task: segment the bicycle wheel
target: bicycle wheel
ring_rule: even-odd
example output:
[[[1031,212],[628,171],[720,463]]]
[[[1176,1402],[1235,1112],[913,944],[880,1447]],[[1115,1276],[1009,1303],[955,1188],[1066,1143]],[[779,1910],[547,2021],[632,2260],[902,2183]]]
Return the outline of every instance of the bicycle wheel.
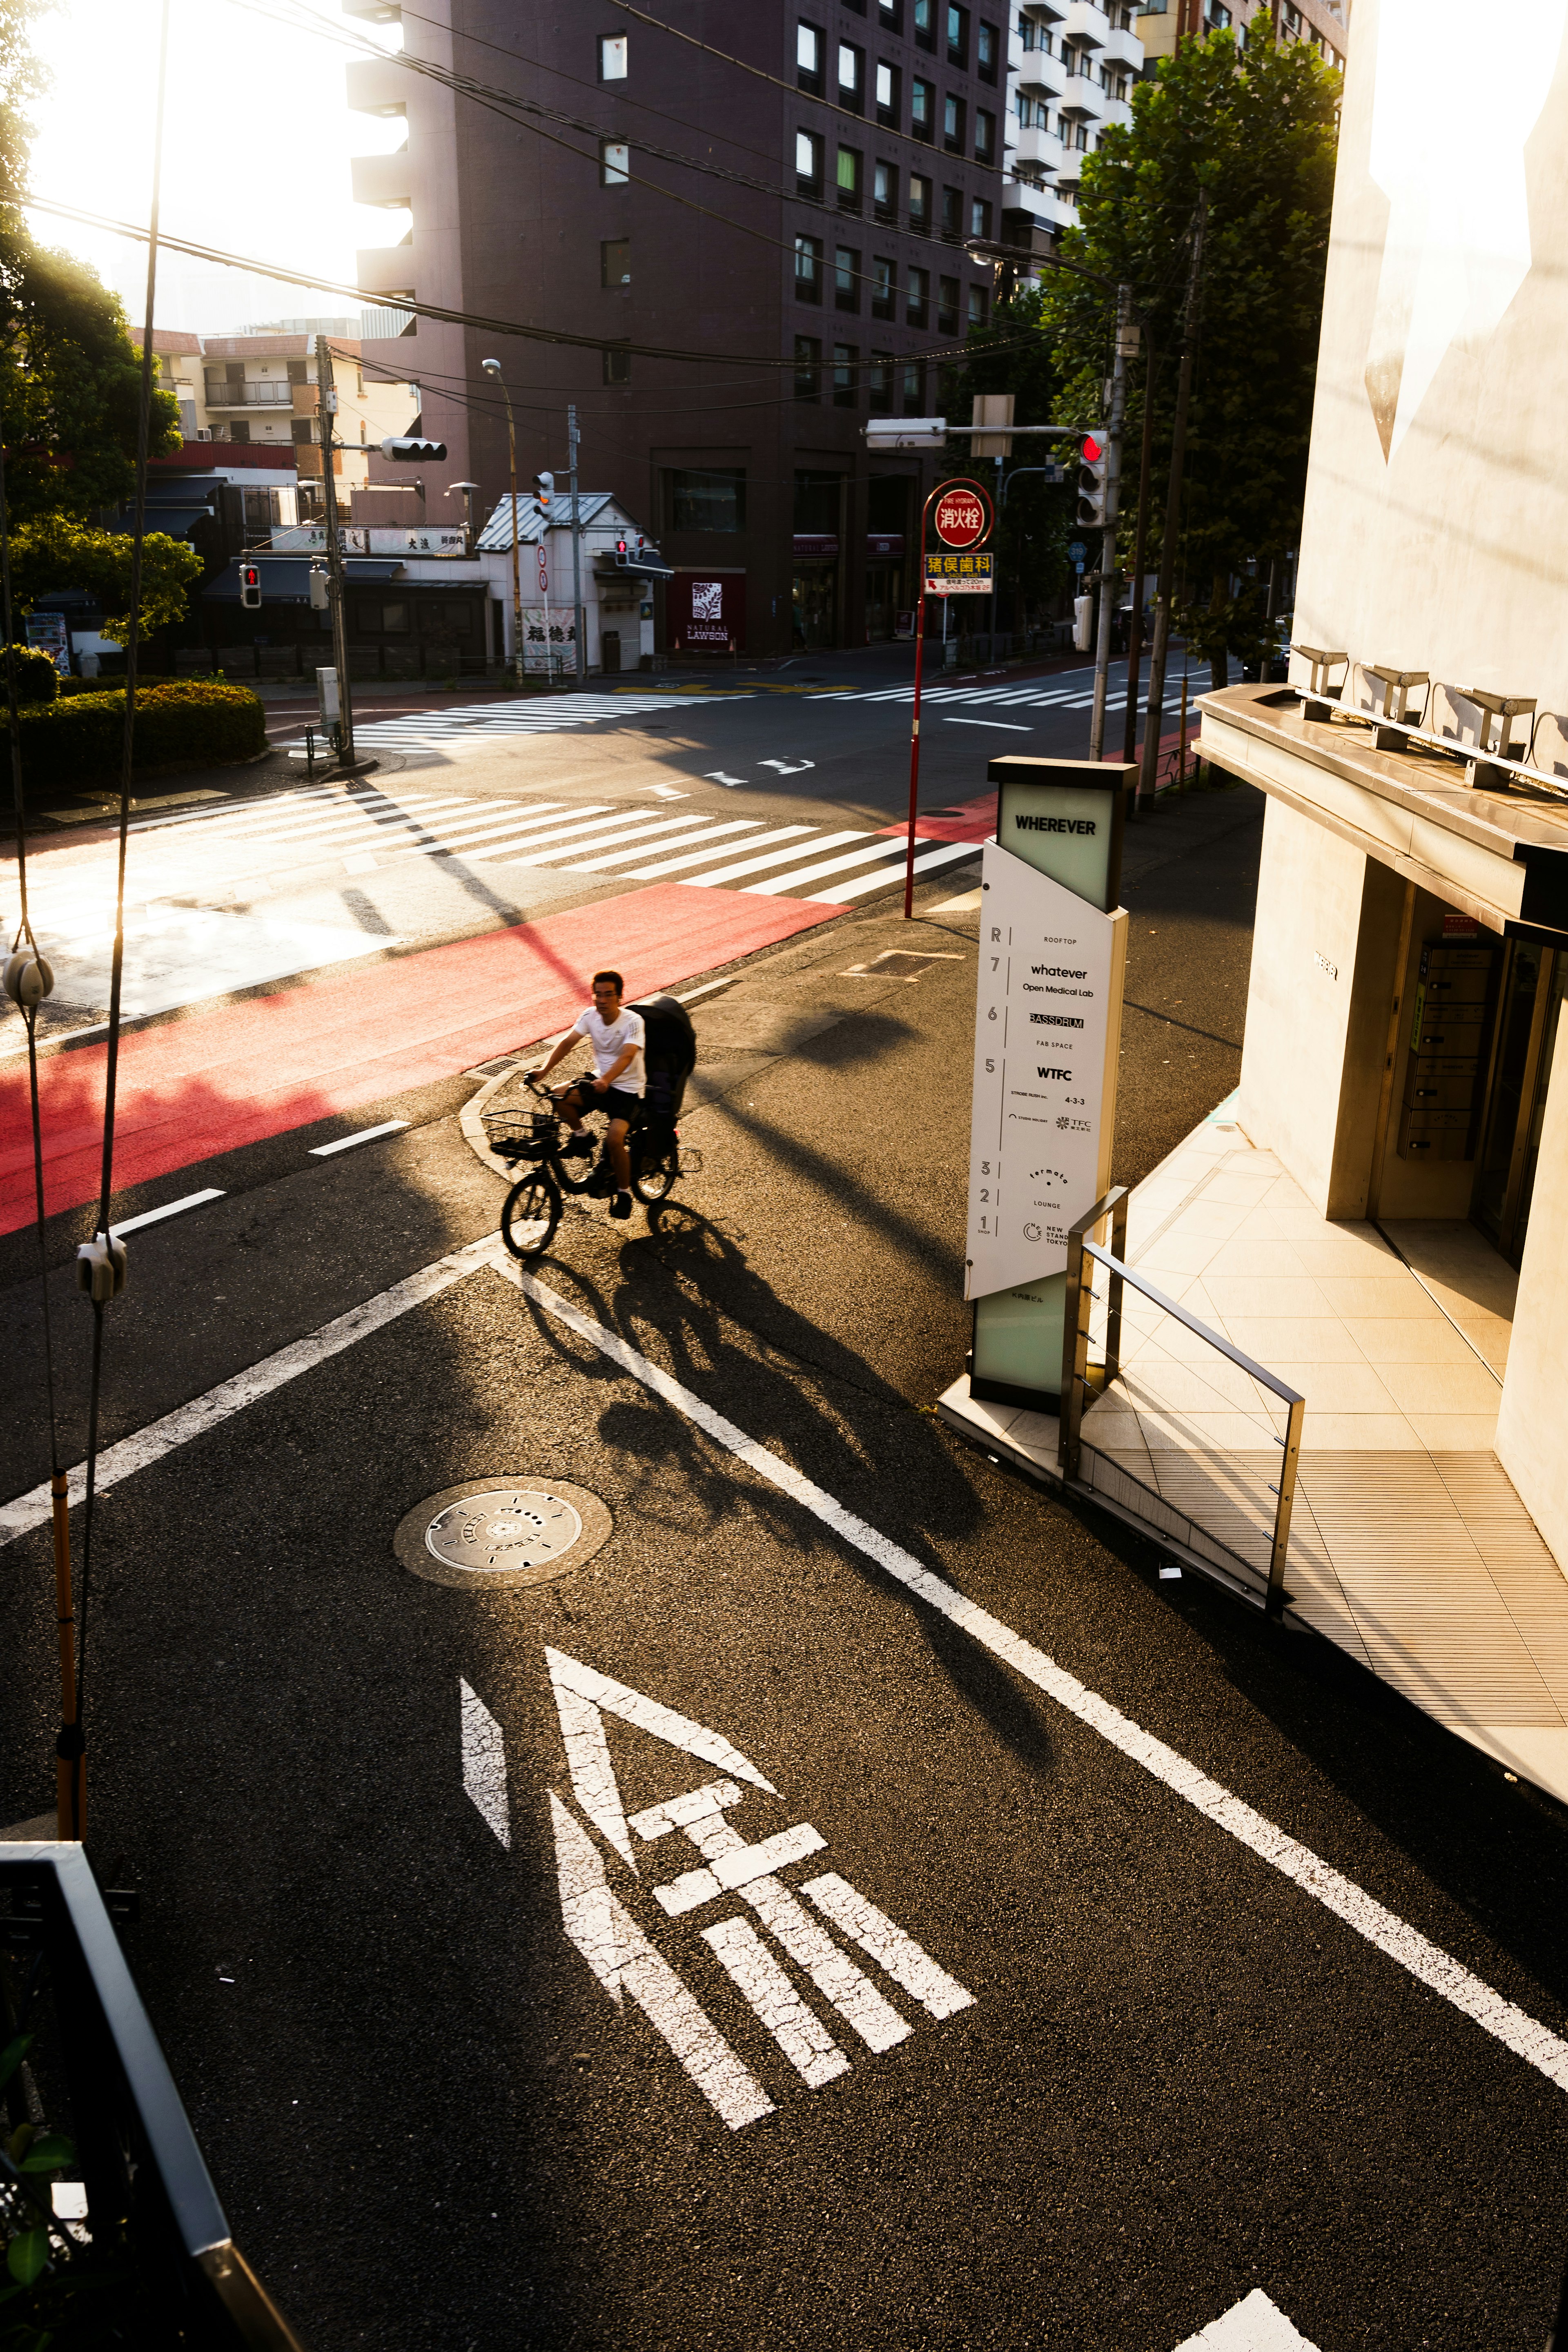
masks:
[[[637,1198],[648,1206],[657,1207],[668,1199],[679,1171],[679,1146],[673,1142],[660,1156],[643,1158],[640,1153],[636,1158],[633,1173],[633,1189]]]
[[[503,1204],[500,1220],[500,1234],[510,1254],[521,1261],[539,1257],[547,1250],[557,1228],[562,1208],[562,1195],[552,1173],[542,1168],[531,1169],[512,1186]]]

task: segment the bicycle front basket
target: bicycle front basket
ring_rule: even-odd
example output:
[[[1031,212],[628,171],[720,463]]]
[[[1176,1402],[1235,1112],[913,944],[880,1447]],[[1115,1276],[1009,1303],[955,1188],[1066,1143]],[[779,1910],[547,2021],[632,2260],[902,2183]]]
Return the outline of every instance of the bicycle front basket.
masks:
[[[559,1134],[559,1122],[552,1112],[500,1111],[481,1113],[481,1120],[490,1149],[499,1157],[510,1160],[543,1157],[554,1148]]]

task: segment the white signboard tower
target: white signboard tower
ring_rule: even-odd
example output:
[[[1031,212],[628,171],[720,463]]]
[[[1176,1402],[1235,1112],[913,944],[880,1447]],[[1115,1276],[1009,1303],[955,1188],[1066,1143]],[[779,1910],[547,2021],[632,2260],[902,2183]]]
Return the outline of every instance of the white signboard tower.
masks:
[[[1007,756],[990,762],[988,779],[999,785],[997,835],[984,852],[965,1294],[975,1306],[970,1391],[976,1399],[1055,1412],[1059,1399],[1068,1229],[1110,1187],[1126,943],[1127,914],[1117,907],[1125,804],[1136,767]]]

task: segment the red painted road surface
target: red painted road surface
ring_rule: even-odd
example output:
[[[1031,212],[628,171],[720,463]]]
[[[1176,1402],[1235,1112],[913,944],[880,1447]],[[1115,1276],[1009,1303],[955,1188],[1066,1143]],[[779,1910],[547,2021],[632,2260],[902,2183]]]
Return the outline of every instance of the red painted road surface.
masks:
[[[120,1048],[114,1171],[116,1193],[247,1143],[299,1129],[461,1072],[565,1027],[589,999],[592,971],[608,961],[625,971],[631,997],[670,987],[837,915],[839,907],[694,889],[670,884],[644,890],[269,994],[201,1012],[124,1036]],[[107,1048],[99,1044],[47,1056],[40,1065],[46,1209],[51,1213],[93,1200],[99,1188]],[[17,1229],[35,1213],[26,1072],[15,1066],[0,1081],[0,1233]]]

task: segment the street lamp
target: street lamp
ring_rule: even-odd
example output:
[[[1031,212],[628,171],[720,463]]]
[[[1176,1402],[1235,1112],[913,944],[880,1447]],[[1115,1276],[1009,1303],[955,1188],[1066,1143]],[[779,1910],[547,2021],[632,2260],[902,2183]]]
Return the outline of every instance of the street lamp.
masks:
[[[465,500],[465,531],[466,553],[471,556],[475,551],[473,499],[482,487],[478,481],[461,480],[449,484],[442,495],[448,497],[460,491]]]
[[[519,528],[515,427],[510,394],[498,359],[487,358],[481,362],[482,372],[499,383],[505,402],[508,422],[512,532],[511,548],[514,639],[514,671],[517,684],[521,688],[523,679],[519,553]]]

